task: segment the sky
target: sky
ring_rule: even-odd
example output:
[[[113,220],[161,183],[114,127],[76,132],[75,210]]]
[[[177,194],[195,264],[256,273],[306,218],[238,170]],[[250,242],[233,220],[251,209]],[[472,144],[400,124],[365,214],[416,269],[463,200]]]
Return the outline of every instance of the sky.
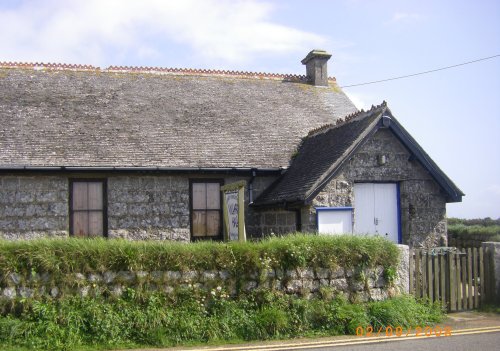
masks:
[[[316,0],[312,1],[278,0],[181,0],[78,0],[0,0],[0,61],[91,64],[103,68],[114,65],[241,70],[274,73],[305,74],[305,68],[300,62],[311,49],[324,49],[333,55],[328,66],[329,76],[334,76],[341,87],[431,70],[500,54],[500,1],[496,0]],[[448,216],[464,218],[500,217],[500,56],[496,58],[433,73],[381,83],[343,88],[357,107],[366,109],[385,100],[395,116],[446,174],[453,180],[466,195],[461,203],[447,204]]]

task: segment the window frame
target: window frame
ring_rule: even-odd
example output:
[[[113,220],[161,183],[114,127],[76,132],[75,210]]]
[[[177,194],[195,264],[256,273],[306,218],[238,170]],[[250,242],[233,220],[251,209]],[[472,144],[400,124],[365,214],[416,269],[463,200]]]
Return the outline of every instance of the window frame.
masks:
[[[208,240],[217,241],[222,241],[224,229],[223,228],[224,225],[223,220],[223,214],[222,210],[223,204],[222,192],[219,190],[220,203],[219,213],[220,227],[219,234],[216,236],[193,236],[193,215],[194,211],[193,206],[193,183],[214,183],[218,184],[222,187],[224,184],[224,179],[214,178],[193,178],[189,180],[189,213],[190,233],[191,241],[204,241]],[[206,208],[205,211],[209,211]]]
[[[74,215],[73,202],[73,184],[82,182],[85,183],[93,182],[94,183],[102,183],[102,203],[103,201],[102,215],[103,221],[102,219],[103,232],[102,236],[94,236],[96,237],[108,237],[108,208],[107,185],[107,179],[103,178],[70,178],[69,181],[69,236],[73,237],[92,238],[93,236],[89,236],[88,234],[84,236],[79,236],[74,234],[73,219]]]

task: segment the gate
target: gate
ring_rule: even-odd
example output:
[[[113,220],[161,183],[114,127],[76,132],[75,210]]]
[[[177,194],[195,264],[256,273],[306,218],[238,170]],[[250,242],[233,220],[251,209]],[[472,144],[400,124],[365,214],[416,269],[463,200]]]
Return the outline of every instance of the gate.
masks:
[[[483,248],[470,248],[460,251],[455,248],[436,248],[427,250],[419,249],[410,249],[409,273],[410,293],[419,298],[427,298],[431,301],[439,301],[450,311],[468,310],[477,308],[488,301],[488,296],[494,296],[493,270],[490,264],[491,260],[489,252]]]

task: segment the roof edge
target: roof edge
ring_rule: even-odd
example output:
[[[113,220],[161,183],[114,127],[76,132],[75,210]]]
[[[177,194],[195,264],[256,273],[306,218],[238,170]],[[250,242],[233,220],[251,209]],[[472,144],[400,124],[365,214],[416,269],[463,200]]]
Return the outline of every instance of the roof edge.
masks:
[[[228,167],[224,168],[210,167],[152,167],[100,166],[21,166],[11,165],[9,166],[0,166],[0,173],[19,172],[94,172],[98,173],[103,172],[127,172],[131,173],[140,172],[171,173],[247,173],[251,174],[255,172],[258,174],[281,174],[285,168],[269,168],[247,167]]]

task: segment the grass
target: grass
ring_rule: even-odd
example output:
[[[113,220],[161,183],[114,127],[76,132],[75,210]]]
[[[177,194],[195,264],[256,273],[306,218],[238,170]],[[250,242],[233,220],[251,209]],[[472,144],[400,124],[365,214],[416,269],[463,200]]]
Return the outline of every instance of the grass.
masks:
[[[163,347],[183,345],[292,338],[306,336],[321,336],[355,334],[357,327],[399,325],[429,325],[439,322],[444,315],[439,306],[420,302],[409,296],[403,296],[385,301],[360,304],[352,304],[340,297],[328,300],[320,299],[309,300],[279,293],[261,290],[239,299],[233,299],[226,296],[223,291],[207,295],[191,290],[187,290],[173,300],[171,296],[155,293],[139,296],[129,291],[123,298],[116,299],[104,298],[83,298],[73,297],[60,300],[49,299],[42,301],[26,300],[2,301],[2,313],[0,317],[0,345],[2,349],[23,350],[21,348],[47,350],[110,349],[118,347]]]

